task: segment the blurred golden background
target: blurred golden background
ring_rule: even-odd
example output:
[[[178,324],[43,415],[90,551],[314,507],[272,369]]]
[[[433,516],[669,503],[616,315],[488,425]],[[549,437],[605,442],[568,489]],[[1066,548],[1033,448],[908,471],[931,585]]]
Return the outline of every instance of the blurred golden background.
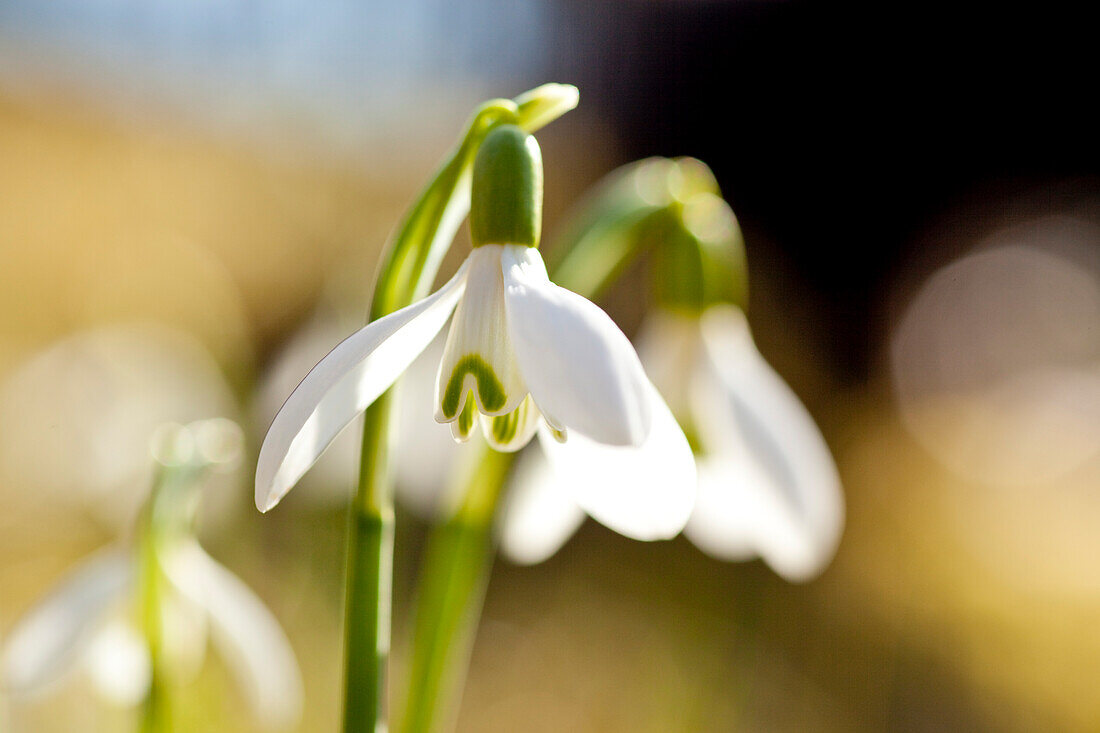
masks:
[[[1100,272],[1100,196],[1095,141],[1059,94],[1080,74],[1071,20],[1047,18],[1055,89],[1040,85],[1014,120],[1002,95],[1016,66],[959,81],[938,66],[912,70],[906,42],[885,63],[905,68],[897,88],[925,92],[956,119],[930,133],[922,118],[854,125],[873,104],[857,100],[859,86],[827,87],[855,64],[850,50],[786,89],[806,102],[830,100],[793,122],[767,83],[784,84],[801,62],[765,55],[768,39],[803,39],[814,22],[835,30],[867,8],[848,5],[826,14],[797,3],[629,3],[621,11],[531,0],[502,11],[482,1],[460,11],[436,2],[383,6],[162,2],[145,5],[102,3],[0,3],[0,541],[0,638],[77,560],[126,533],[149,480],[148,433],[160,423],[224,415],[242,422],[250,451],[237,472],[206,485],[200,533],[208,552],[247,581],[284,625],[304,674],[306,732],[338,726],[346,470],[297,491],[262,518],[251,505],[253,457],[271,414],[259,395],[284,345],[320,314],[339,313],[350,333],[368,302],[374,266],[385,238],[478,102],[552,80],[579,84],[582,107],[540,134],[547,174],[547,241],[586,187],[622,162],[655,154],[691,154],[710,162],[745,227],[752,286],[750,316],[759,349],[806,403],[838,459],[848,518],[836,559],[818,580],[791,586],[759,562],[731,564],[710,559],[684,540],[635,544],[589,521],[558,555],[534,568],[496,563],[458,725],[461,731],[999,731],[1100,729]],[[99,700],[87,679],[78,675],[37,699],[0,700],[0,729],[18,732],[127,730],[135,713]],[[201,674],[183,689],[182,731],[250,730],[251,722],[218,657],[209,654]],[[400,682],[411,590],[426,525],[402,510],[397,535],[394,682]],[[972,54],[1005,48],[1026,24],[1001,20],[991,41],[965,21],[940,35],[943,68],[970,69]],[[639,281],[617,288],[606,306],[630,334],[646,300]],[[735,100],[740,112],[706,115],[715,97]],[[845,154],[816,154],[839,129]],[[917,28],[941,29],[935,8],[922,14]],[[797,57],[809,64],[822,48],[811,43]],[[890,44],[850,32],[875,52]],[[887,90],[883,108],[909,97]]]

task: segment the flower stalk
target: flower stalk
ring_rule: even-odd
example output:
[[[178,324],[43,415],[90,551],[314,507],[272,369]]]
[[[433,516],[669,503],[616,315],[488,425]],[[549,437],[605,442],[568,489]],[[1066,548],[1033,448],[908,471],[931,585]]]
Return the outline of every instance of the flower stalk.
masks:
[[[142,733],[168,733],[172,730],[171,719],[171,693],[167,679],[164,649],[164,622],[163,604],[164,590],[167,580],[160,564],[154,506],[155,498],[151,498],[143,512],[142,523],[138,538],[139,600],[141,627],[148,648],[150,661],[150,684],[142,709],[140,729]],[[165,469],[160,469],[153,491],[155,497],[162,482]]]
[[[384,393],[366,410],[359,486],[350,513],[345,618],[345,685],[344,732],[349,733],[370,733],[386,730],[385,677],[389,646],[393,529],[393,490],[387,462],[390,449],[392,390]],[[542,86],[512,100],[493,100],[482,105],[475,113],[463,138],[409,212],[389,248],[376,283],[370,313],[371,322],[409,305],[427,295],[458,226],[469,209],[471,168],[480,143],[490,131],[501,124],[515,124],[529,133],[573,108],[577,100],[576,88],[554,84]]]
[[[446,521],[433,530],[428,541],[420,583],[409,682],[400,729],[405,733],[429,733],[458,708],[452,702],[458,699],[471,652],[494,555],[492,534],[500,498],[512,461],[512,455],[490,450],[481,444],[482,455],[462,482],[462,504]]]
[[[174,729],[170,666],[170,661],[166,653],[165,602],[170,582],[162,563],[164,546],[187,531],[193,518],[192,490],[203,469],[202,463],[180,462],[158,462],[151,492],[140,515],[137,541],[138,595],[140,626],[148,648],[150,663],[150,684],[142,709],[140,729],[142,733],[170,733]]]

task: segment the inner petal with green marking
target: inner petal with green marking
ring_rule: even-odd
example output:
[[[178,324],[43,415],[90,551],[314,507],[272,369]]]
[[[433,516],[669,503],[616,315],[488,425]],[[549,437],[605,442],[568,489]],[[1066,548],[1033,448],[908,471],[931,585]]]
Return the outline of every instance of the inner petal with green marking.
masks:
[[[478,414],[476,406],[475,400],[467,396],[465,403],[461,411],[456,418],[451,424],[452,435],[456,441],[461,442],[467,441],[477,423]]]
[[[507,414],[491,417],[482,416],[481,421],[483,434],[491,447],[498,451],[511,452],[521,449],[531,440],[537,428],[540,414],[532,398],[528,395],[515,410]]]
[[[454,367],[447,382],[441,405],[443,415],[448,419],[452,419],[459,413],[461,399],[474,390],[464,388],[468,381],[466,377],[470,375],[476,390],[476,397],[484,412],[496,412],[503,408],[507,400],[503,385],[489,364],[479,354],[467,354],[460,359]]]
[[[471,394],[478,413],[493,416],[509,414],[518,408],[528,393],[510,340],[504,296],[500,245],[484,245],[473,250],[468,259],[467,287],[454,312],[437,380],[436,420],[440,422],[453,422],[462,414]],[[456,428],[456,438],[463,432]]]

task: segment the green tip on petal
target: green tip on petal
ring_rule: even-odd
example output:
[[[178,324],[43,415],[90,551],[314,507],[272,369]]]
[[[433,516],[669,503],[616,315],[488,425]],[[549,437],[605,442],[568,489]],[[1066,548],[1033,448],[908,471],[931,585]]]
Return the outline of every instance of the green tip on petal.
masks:
[[[484,435],[490,447],[500,452],[514,452],[524,447],[532,438],[539,422],[539,414],[529,394],[514,411],[493,417],[482,417],[482,424]]]
[[[510,244],[537,247],[540,239],[543,190],[543,175],[541,153],[535,138],[514,125],[501,125],[488,134],[479,149],[474,165],[471,198],[470,226],[472,242],[475,247],[487,244]]]
[[[477,422],[477,416],[478,414],[473,394],[468,394],[463,409],[456,419],[452,424],[452,434],[456,441],[460,442],[464,442],[468,440]]]
[[[441,406],[443,415],[448,419],[453,418],[457,412],[466,374],[472,374],[476,381],[479,398],[482,406],[489,412],[500,410],[506,403],[507,397],[502,384],[490,365],[479,354],[467,354],[457,362],[447,383]],[[466,405],[468,407],[474,402],[468,397]]]

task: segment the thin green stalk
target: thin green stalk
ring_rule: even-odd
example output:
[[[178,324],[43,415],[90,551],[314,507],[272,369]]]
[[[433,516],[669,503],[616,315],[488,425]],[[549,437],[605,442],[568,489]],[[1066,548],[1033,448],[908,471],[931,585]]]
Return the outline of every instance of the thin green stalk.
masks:
[[[451,517],[432,532],[426,551],[420,579],[409,686],[400,730],[404,733],[432,733],[457,709],[461,695],[463,671],[467,668],[493,559],[493,523],[512,458],[511,454],[498,453],[483,447],[484,456],[478,461],[462,487],[463,503]]]
[[[171,733],[171,695],[166,673],[164,656],[163,599],[166,580],[159,562],[154,504],[156,499],[151,499],[145,511],[138,541],[139,587],[139,602],[141,626],[150,655],[151,671],[150,687],[143,705],[140,729],[141,733]]]
[[[345,684],[344,733],[373,733],[386,730],[385,677],[388,655],[393,533],[393,492],[386,459],[389,451],[391,396],[387,393],[366,410],[359,486],[350,519],[345,617]],[[561,103],[563,87],[548,84],[513,100],[491,100],[476,111],[464,138],[411,209],[390,246],[376,283],[369,317],[374,320],[406,306],[425,296],[435,279],[440,263],[469,207],[469,179],[473,159],[484,136],[499,124],[514,123],[533,131],[571,108],[576,101]]]
[[[367,411],[365,416],[360,489],[352,505],[349,520],[349,544],[347,560],[347,577],[345,647],[345,731],[366,731],[385,730],[386,711],[385,676],[389,646],[390,600],[392,569],[393,526],[392,490],[388,478],[388,425],[392,397],[388,393],[381,396]]]
[[[170,733],[172,729],[172,693],[168,669],[169,662],[165,654],[164,602],[169,582],[161,565],[160,554],[163,545],[189,525],[192,516],[186,505],[187,492],[201,473],[201,468],[193,465],[173,466],[159,465],[148,498],[140,515],[137,538],[138,592],[140,625],[150,654],[151,674],[150,687],[143,705],[140,729],[142,733]]]

